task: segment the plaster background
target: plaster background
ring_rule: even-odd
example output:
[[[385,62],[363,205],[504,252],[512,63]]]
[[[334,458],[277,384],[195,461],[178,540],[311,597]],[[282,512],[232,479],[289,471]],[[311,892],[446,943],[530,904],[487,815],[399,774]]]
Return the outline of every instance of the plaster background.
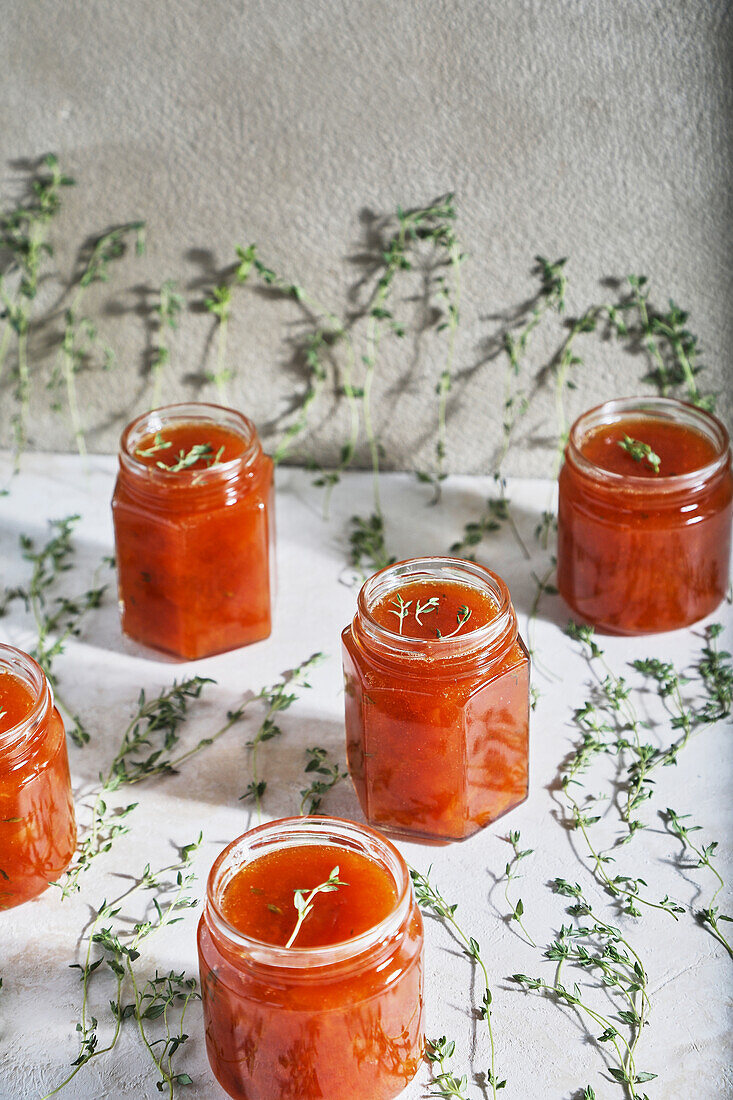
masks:
[[[339,311],[358,272],[348,258],[362,252],[369,211],[381,215],[455,189],[460,207],[459,234],[470,256],[463,268],[462,324],[457,346],[458,370],[482,363],[497,313],[514,308],[536,288],[529,274],[535,253],[570,256],[570,313],[603,296],[601,277],[642,271],[651,277],[658,302],[670,295],[691,311],[693,329],[702,334],[710,386],[730,391],[733,271],[730,234],[733,7],[724,0],[456,0],[337,0],[157,1],[50,0],[38,5],[0,0],[0,195],[5,205],[17,194],[24,175],[16,160],[55,150],[79,186],[67,192],[55,233],[59,271],[69,274],[81,242],[115,223],[143,217],[148,225],[148,254],[121,261],[109,286],[94,288],[87,305],[120,358],[115,373],[81,375],[79,383],[90,448],[113,451],[122,424],[148,401],[146,312],[161,281],[174,277],[192,301],[233,258],[234,244],[256,241],[270,263]],[[233,402],[251,414],[267,437],[284,423],[304,380],[288,366],[298,311],[246,292],[235,303],[229,343]],[[443,360],[439,339],[387,342],[374,397],[387,465],[405,469],[430,463],[435,412],[434,386]],[[487,471],[500,431],[504,363],[498,358],[469,373],[452,392],[448,453],[451,469]],[[568,404],[570,416],[606,397],[640,390],[643,361],[589,336]],[[175,338],[165,400],[214,395],[192,382],[207,360],[210,318],[188,310]],[[509,472],[546,475],[555,420],[550,389],[539,394],[505,469]],[[333,462],[348,424],[329,390],[317,406],[303,451]],[[33,445],[41,449],[70,447],[68,426],[50,411],[41,384],[34,400]],[[45,284],[38,305],[45,322],[32,350],[41,371],[49,371],[48,339],[58,327],[57,288]],[[540,369],[553,345],[540,339],[531,349],[532,370]],[[12,404],[2,389],[0,428],[6,441]]]

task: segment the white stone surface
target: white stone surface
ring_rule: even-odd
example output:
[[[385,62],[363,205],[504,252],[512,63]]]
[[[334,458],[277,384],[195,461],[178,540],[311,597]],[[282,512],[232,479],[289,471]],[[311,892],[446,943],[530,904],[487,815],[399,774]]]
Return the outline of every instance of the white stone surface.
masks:
[[[69,747],[75,788],[81,797],[113,754],[140,687],[153,692],[185,673],[198,672],[218,680],[193,712],[184,737],[187,745],[217,728],[224,713],[245,691],[257,690],[318,649],[329,655],[296,705],[282,716],[283,737],[264,745],[265,813],[272,818],[297,811],[305,748],[319,743],[344,762],[339,632],[353,614],[356,589],[348,585],[343,536],[348,515],[370,508],[367,475],[352,474],[335,490],[330,521],[321,518],[322,497],[302,471],[278,472],[278,546],[280,593],[272,638],[258,645],[186,666],[146,652],[121,636],[112,595],[58,662],[60,688],[91,729],[93,741],[83,750]],[[569,615],[558,597],[546,597],[534,627],[535,683],[541,694],[531,727],[531,793],[527,803],[465,843],[442,847],[401,842],[406,858],[423,871],[432,864],[434,879],[485,953],[492,978],[498,1074],[508,1079],[505,1100],[577,1099],[587,1083],[608,1100],[623,1094],[604,1071],[602,1055],[574,1013],[520,992],[505,979],[518,970],[552,979],[554,968],[515,934],[498,880],[508,856],[507,831],[520,828],[523,844],[534,849],[511,893],[524,899],[526,924],[540,945],[547,945],[564,918],[563,904],[546,886],[557,875],[582,883],[603,914],[614,914],[559,819],[560,805],[555,785],[561,763],[575,741],[570,714],[586,697],[587,668],[561,630]],[[154,867],[170,860],[172,844],[188,843],[202,829],[205,839],[196,862],[200,896],[209,866],[223,845],[246,828],[252,815],[238,800],[250,777],[244,744],[262,718],[253,710],[249,720],[175,776],[139,786],[134,793],[140,804],[129,820],[131,831],[82,878],[82,894],[63,903],[54,890],[0,918],[0,1099],[35,1100],[62,1079],[76,1055],[80,984],[73,969],[91,907],[116,894],[149,861]],[[730,1029],[731,961],[688,913],[676,924],[665,914],[646,913],[641,921],[619,920],[642,956],[651,981],[652,1015],[639,1047],[638,1065],[660,1075],[646,1087],[651,1100],[721,1100],[732,1095]],[[79,512],[77,568],[67,576],[66,591],[83,592],[102,555],[112,551],[109,503],[113,485],[114,459],[98,456],[84,469],[76,457],[30,456],[0,507],[0,583],[13,585],[28,575],[16,542],[21,531],[43,540],[48,519]],[[673,862],[678,846],[662,829],[656,811],[670,805],[705,827],[702,837],[720,840],[720,863],[730,871],[730,729],[721,725],[696,737],[677,765],[658,774],[656,798],[642,814],[650,826],[617,861],[646,877],[652,897],[667,893],[698,907],[713,891],[705,872],[679,874]],[[456,1038],[456,1071],[469,1074],[469,1096],[488,1095],[472,1077],[488,1068],[485,1027],[474,1019],[471,995],[480,996],[480,983],[441,925],[426,921],[427,1033]],[[391,550],[401,557],[446,550],[492,488],[487,480],[457,478],[449,481],[441,508],[424,507],[424,491],[405,475],[391,475],[382,483]],[[544,571],[547,557],[534,547],[533,528],[552,491],[548,481],[516,481],[509,486],[520,528],[534,555],[526,563],[510,535],[491,536],[478,556],[508,580],[524,631],[534,591],[531,570]],[[117,1050],[82,1069],[64,1095],[87,1099],[157,1096],[149,1059],[128,1021]],[[619,672],[632,658],[651,654],[687,665],[701,644],[698,629],[640,640],[604,639],[608,659]],[[190,911],[182,923],[147,942],[139,966],[196,970],[195,913]],[[209,1069],[204,1049],[200,1005],[194,1003],[188,1017],[189,1040],[179,1062],[196,1083],[180,1094],[191,1099],[222,1097]],[[27,648],[34,633],[17,603],[0,623],[0,639]],[[327,813],[362,819],[353,789],[345,782],[325,799]],[[109,1033],[109,983],[102,976],[89,987],[102,1038]],[[404,1094],[405,1100],[425,1096],[429,1075],[426,1066]],[[133,800],[124,789],[117,797],[121,805]],[[720,902],[730,912],[729,887]],[[668,727],[653,733],[669,741]],[[715,618],[730,617],[725,605]]]
[[[174,277],[192,305],[234,259],[234,246],[255,241],[270,264],[342,315],[354,307],[347,293],[364,271],[350,260],[366,251],[373,219],[455,190],[460,209],[459,234],[470,256],[464,266],[448,454],[452,470],[486,473],[500,431],[504,360],[496,351],[497,314],[511,312],[537,289],[529,274],[535,253],[570,257],[570,313],[608,295],[599,280],[632,272],[649,274],[659,306],[670,296],[691,312],[691,326],[702,338],[710,389],[726,389],[733,344],[730,214],[733,88],[730,76],[732,6],[725,0],[368,0],[124,0],[47,0],[42,4],[0,1],[0,206],[17,197],[25,175],[18,161],[56,150],[79,185],[67,192],[53,235],[61,284],[43,281],[37,304],[41,330],[30,340],[34,403],[32,442],[38,449],[73,449],[67,423],[49,411],[47,381],[67,299],[61,296],[83,242],[118,223],[143,217],[148,225],[148,255],[118,264],[108,285],[94,287],[83,305],[119,355],[115,372],[83,371],[77,379],[91,450],[112,450],[129,415],[145,408],[156,289]],[[230,336],[231,400],[275,434],[306,381],[290,364],[292,338],[301,331],[295,309],[257,294],[235,294]],[[376,418],[388,463],[398,470],[427,465],[432,457],[436,382],[442,366],[443,341],[432,338],[386,341],[375,387]],[[579,389],[567,397],[571,415],[605,398],[639,391],[647,361],[588,335],[576,343],[586,365],[573,371]],[[214,366],[210,318],[189,310],[174,338],[164,394],[168,401],[198,392],[191,378]],[[545,385],[518,434],[507,471],[544,476],[555,433],[552,388]],[[349,424],[345,408],[335,415],[331,383],[315,411],[305,453],[335,462]],[[527,363],[534,376],[562,338],[558,325],[531,347]],[[420,320],[421,272],[397,303],[401,319]],[[0,443],[8,446],[12,383],[6,370],[0,404]]]

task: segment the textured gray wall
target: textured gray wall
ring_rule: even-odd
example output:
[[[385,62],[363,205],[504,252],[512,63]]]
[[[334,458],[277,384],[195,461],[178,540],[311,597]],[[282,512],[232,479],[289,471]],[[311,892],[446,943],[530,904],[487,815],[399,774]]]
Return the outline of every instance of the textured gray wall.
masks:
[[[14,161],[55,149],[79,185],[68,193],[55,229],[59,268],[68,274],[81,241],[115,223],[139,217],[148,222],[149,248],[144,259],[124,258],[109,286],[93,289],[87,304],[120,356],[116,372],[79,377],[91,448],[113,450],[124,419],[147,404],[145,305],[154,287],[174,276],[192,300],[233,257],[233,244],[257,241],[265,258],[338,310],[348,309],[347,290],[359,274],[349,258],[363,250],[367,210],[381,215],[455,189],[460,208],[459,233],[470,256],[463,268],[462,324],[457,347],[458,369],[476,366],[497,324],[491,316],[514,307],[530,294],[533,254],[570,255],[570,312],[601,296],[600,277],[642,270],[652,278],[658,300],[670,295],[688,308],[703,339],[713,388],[730,387],[732,273],[729,227],[731,183],[731,5],[725,0],[326,0],[124,0],[49,0],[33,4],[2,0],[0,156],[4,205],[17,194],[23,174]],[[297,332],[297,309],[245,292],[236,299],[229,348],[236,375],[232,398],[266,430],[285,415],[302,380],[289,371],[287,340]],[[376,390],[377,416],[389,465],[428,465],[442,345],[432,337],[387,342]],[[466,374],[452,395],[448,454],[453,469],[487,470],[500,430],[502,357]],[[643,362],[589,336],[568,404],[571,414],[607,396],[639,390]],[[171,400],[192,396],[208,345],[210,318],[190,311],[176,336],[164,395]],[[508,467],[515,472],[545,474],[555,415],[550,389],[539,394]],[[327,393],[314,411],[313,432],[305,448],[332,459],[347,423]],[[39,381],[35,392],[33,446],[69,447],[67,426],[50,412]],[[32,349],[39,380],[51,365],[45,350],[55,327],[57,288],[45,285],[38,311],[51,311]],[[553,345],[548,335],[532,348],[531,369],[538,369]],[[0,421],[6,439],[11,408],[6,379]]]

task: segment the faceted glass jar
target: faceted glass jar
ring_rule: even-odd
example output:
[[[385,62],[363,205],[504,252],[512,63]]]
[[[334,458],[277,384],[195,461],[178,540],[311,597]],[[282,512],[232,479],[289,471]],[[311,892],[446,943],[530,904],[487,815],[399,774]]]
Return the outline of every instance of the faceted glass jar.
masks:
[[[230,844],[217,859],[209,876],[206,905],[199,924],[198,944],[207,1054],[218,1082],[230,1096],[243,1100],[388,1100],[398,1095],[417,1072],[423,1053],[423,926],[405,862],[395,847],[373,830],[348,821],[311,817],[286,819],[259,826]],[[221,899],[229,880],[247,862],[285,847],[312,844],[348,848],[378,863],[393,879],[397,894],[393,910],[377,925],[353,939],[322,947],[280,947],[247,937],[230,924],[222,914]]]
[[[436,557],[409,560],[382,570],[367,581],[359,593],[356,617],[342,634],[348,766],[364,813],[371,824],[396,833],[458,840],[471,835],[523,801],[528,794],[529,655],[517,631],[516,617],[507,587],[500,577],[479,565],[458,559]],[[378,602],[404,584],[422,582],[453,581],[489,596],[496,608],[496,617],[486,625],[449,639],[412,639],[379,626],[371,612]]]
[[[729,437],[721,422],[700,408],[669,398],[628,398],[608,402],[580,416],[571,429],[559,480],[557,585],[564,599],[580,618],[609,633],[633,635],[672,630],[692,624],[715,610],[728,591],[733,493]],[[656,477],[631,476],[603,469],[583,454],[584,440],[603,427],[616,425],[630,418],[702,435],[713,458],[702,467],[674,476],[664,476],[664,461]]]
[[[222,406],[189,403],[164,407],[141,416],[127,427],[121,439],[118,477],[112,504],[115,534],[122,630],[136,641],[192,660],[231,649],[265,638],[270,634],[274,583],[274,492],[272,459],[263,453],[254,425],[240,413]],[[142,440],[156,433],[191,423],[200,428],[203,443],[208,429],[224,429],[242,441],[242,454],[228,461],[173,473],[142,461],[136,454]]]
[[[7,645],[0,645],[0,675],[8,675],[19,681],[32,703],[23,720],[0,733],[0,910],[14,907],[38,895],[68,867],[76,848],[76,829],[64,727],[46,677],[36,662],[25,653]]]

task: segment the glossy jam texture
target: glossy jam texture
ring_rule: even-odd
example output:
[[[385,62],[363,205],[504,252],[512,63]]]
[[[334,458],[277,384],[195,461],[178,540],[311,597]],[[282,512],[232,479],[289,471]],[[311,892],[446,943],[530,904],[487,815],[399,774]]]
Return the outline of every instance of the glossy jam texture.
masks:
[[[629,416],[607,425],[601,425],[589,432],[583,439],[580,446],[581,453],[589,461],[607,471],[630,477],[657,478],[683,475],[703,468],[715,459],[716,453],[712,441],[700,432],[675,422],[649,417]],[[658,473],[647,458],[636,459],[621,444],[627,436],[632,440],[647,444],[659,460]]]
[[[64,728],[58,711],[50,708],[37,733],[21,746],[8,744],[8,734],[29,716],[35,701],[28,684],[8,671],[0,671],[0,720],[0,910],[14,907],[38,895],[65,870],[72,858],[77,840]]]
[[[347,750],[350,773],[367,820],[378,829],[455,840],[471,835],[525,799],[528,791],[529,659],[520,637],[497,649],[493,643],[453,662],[440,661],[441,649],[496,618],[498,607],[489,594],[469,584],[423,580],[399,587],[403,601],[413,601],[403,622],[403,636],[425,639],[425,652],[384,655],[372,644],[357,620],[343,632]],[[370,613],[376,622],[385,624],[394,594],[379,599]],[[434,613],[420,614],[421,625],[415,623],[414,610],[437,594],[440,602]],[[462,607],[472,610],[471,618],[458,628]],[[395,629],[391,614],[388,629]]]
[[[199,927],[199,956],[207,1051],[215,1075],[226,1093],[240,1100],[390,1100],[400,1094],[419,1068],[423,1051],[423,926],[414,899],[403,921],[378,941],[354,956],[329,964],[328,953],[305,967],[268,964],[261,948],[256,959],[221,937],[203,915]],[[368,871],[363,865],[372,861],[332,845],[291,848],[281,860],[280,853],[256,858],[242,878],[237,873],[225,889],[220,906],[239,922],[282,944],[293,923],[262,911],[261,898],[274,896],[273,905],[292,908],[293,890],[324,882],[335,865],[348,885],[331,894],[317,894],[312,913],[305,919],[294,948],[306,947],[310,939],[326,942],[365,922],[371,927],[395,908],[395,890],[391,875],[378,863]],[[250,888],[257,882],[265,894],[253,895]],[[344,905],[332,907],[339,894]],[[230,892],[239,879],[234,898]]]
[[[171,476],[186,469],[201,471],[210,467],[214,462],[224,463],[244,455],[245,446],[242,437],[236,433],[216,424],[200,424],[188,422],[169,425],[160,431],[145,434],[136,445],[134,451],[136,459],[147,466],[172,471]]]
[[[708,476],[695,479],[695,471],[709,468],[718,455],[711,439],[687,424],[650,416],[628,417],[590,432],[578,442],[581,456],[594,464],[596,472],[591,477],[568,449],[559,480],[558,533],[558,588],[577,617],[607,632],[634,635],[671,630],[692,624],[715,610],[728,588],[733,483],[729,462]],[[657,475],[646,460],[638,463],[617,444],[624,434],[648,444],[661,459]],[[686,483],[670,491],[657,488],[661,479],[683,476]],[[603,478],[604,470],[623,477]]]
[[[298,947],[316,947],[333,945],[358,936],[382,921],[394,908],[397,898],[394,880],[380,865],[360,854],[345,848],[328,845],[301,846],[284,848],[262,856],[245,865],[228,881],[220,905],[223,916],[239,931],[263,942],[282,946],[287,943],[296,926],[298,914],[294,904],[294,892],[299,889],[306,895],[317,886],[327,881],[334,867],[338,867],[338,879],[345,884],[335,890],[316,894],[311,912],[301,925],[295,942]]]
[[[246,441],[235,432],[205,421],[200,424],[181,422],[146,435],[135,445],[133,455],[150,473],[132,474],[121,466],[113,502],[122,630],[137,641],[189,660],[240,647],[270,635],[274,580],[274,497],[272,460],[262,453],[239,476],[218,480],[217,466],[243,456]],[[156,465],[174,466],[197,445],[207,453],[180,472],[167,472]],[[161,441],[173,444],[170,448],[160,448]]]
[[[411,581],[380,598],[371,609],[371,615],[375,622],[384,628],[407,637],[428,640],[465,634],[484,626],[496,618],[498,611],[495,601],[486,593],[460,582],[448,581],[438,584],[428,581]]]
[[[8,671],[0,668],[0,734],[10,730],[22,722],[28,716],[34,705],[34,697],[30,687],[19,678]]]

